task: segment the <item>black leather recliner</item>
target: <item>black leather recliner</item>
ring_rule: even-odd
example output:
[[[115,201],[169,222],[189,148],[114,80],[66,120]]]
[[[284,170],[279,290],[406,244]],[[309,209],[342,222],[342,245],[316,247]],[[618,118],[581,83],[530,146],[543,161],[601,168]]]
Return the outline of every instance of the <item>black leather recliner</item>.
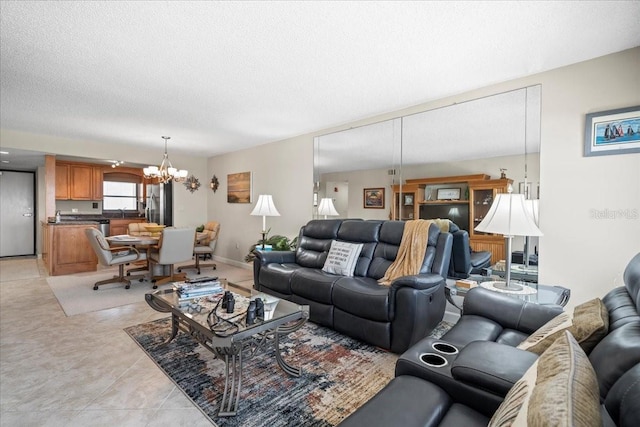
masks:
[[[453,235],[453,239],[451,260],[449,268],[448,276],[452,278],[460,278],[465,279],[471,274],[481,274],[483,268],[488,268],[491,264],[491,252],[485,251],[472,251],[470,244],[468,231],[460,229],[455,223],[450,222],[449,232]]]
[[[513,305],[509,303],[518,300],[495,293],[486,294],[482,291],[466,294],[463,319],[437,342],[454,343],[459,353],[446,356],[448,364],[443,367],[431,368],[418,360],[427,351],[433,351],[434,338],[426,338],[412,347],[400,357],[396,365],[396,377],[374,397],[341,423],[340,427],[361,426],[379,427],[388,426],[485,426],[511,387],[537,359],[538,355],[513,347],[523,340],[523,329],[528,330],[548,316],[553,314],[553,310],[545,312],[543,305],[537,311],[527,304]],[[600,396],[602,426],[640,426],[640,317],[640,252],[629,263],[624,273],[624,285],[607,293],[602,300],[609,314],[609,331],[587,356],[595,372]],[[561,396],[554,395],[550,404],[561,403]]]

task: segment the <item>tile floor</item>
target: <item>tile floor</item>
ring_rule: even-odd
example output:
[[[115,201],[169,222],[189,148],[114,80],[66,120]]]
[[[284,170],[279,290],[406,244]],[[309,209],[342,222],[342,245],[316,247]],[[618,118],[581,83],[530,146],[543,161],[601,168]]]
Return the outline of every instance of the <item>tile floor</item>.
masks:
[[[183,394],[123,330],[123,328],[167,316],[151,309],[144,301],[121,307],[66,317],[46,281],[47,274],[41,261],[34,259],[8,259],[0,261],[0,426],[211,426],[210,422]],[[246,278],[252,277],[248,269]]]

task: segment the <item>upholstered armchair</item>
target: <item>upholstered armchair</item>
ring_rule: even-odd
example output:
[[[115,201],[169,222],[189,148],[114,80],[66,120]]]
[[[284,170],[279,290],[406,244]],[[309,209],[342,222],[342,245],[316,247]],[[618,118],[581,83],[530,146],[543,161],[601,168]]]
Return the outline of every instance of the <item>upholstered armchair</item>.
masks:
[[[452,254],[449,269],[448,276],[454,278],[467,278],[471,274],[481,274],[483,268],[489,267],[491,263],[491,252],[485,251],[473,251],[470,246],[470,241],[468,232],[459,228],[455,223],[451,222],[449,230],[453,237]]]
[[[151,232],[147,231],[146,226],[156,226],[159,224],[155,223],[137,222],[132,223],[128,224],[128,234],[134,236],[151,236]]]
[[[145,258],[147,254],[143,254],[133,247],[111,247],[103,235],[98,229],[92,228],[88,228],[84,230],[91,246],[95,252],[101,265],[108,267],[117,265],[119,268],[119,274],[110,279],[99,281],[94,284],[93,289],[97,291],[99,286],[110,283],[126,283],[125,289],[130,289],[130,279],[143,277],[141,276],[134,276],[124,277],[124,266],[132,262],[138,261]]]
[[[202,236],[194,248],[195,265],[183,266],[178,269],[178,273],[185,269],[197,269],[197,274],[201,274],[201,268],[210,267],[215,270],[217,267],[216,263],[200,264],[200,257],[205,258],[208,254],[212,257],[216,246],[220,228],[220,224],[215,221],[210,221],[205,224]]]
[[[193,253],[195,241],[195,227],[189,227],[181,228],[169,227],[163,230],[157,249],[150,252],[148,257],[151,274],[151,279],[154,290],[161,284],[176,281],[185,280],[186,276],[184,273],[178,274],[174,274],[174,264],[191,260]],[[169,266],[169,274],[165,276],[154,276],[153,273],[155,265]]]

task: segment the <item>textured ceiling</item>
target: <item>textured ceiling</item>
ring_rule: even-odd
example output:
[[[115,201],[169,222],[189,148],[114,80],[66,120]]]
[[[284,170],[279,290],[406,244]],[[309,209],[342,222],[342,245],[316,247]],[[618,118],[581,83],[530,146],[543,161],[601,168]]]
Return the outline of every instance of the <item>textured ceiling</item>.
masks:
[[[210,156],[299,135],[592,58],[640,45],[640,1],[532,2],[265,2],[1,1],[0,6],[0,124],[2,128],[117,144],[132,144],[163,149],[162,135],[171,135],[169,151],[201,156]]]

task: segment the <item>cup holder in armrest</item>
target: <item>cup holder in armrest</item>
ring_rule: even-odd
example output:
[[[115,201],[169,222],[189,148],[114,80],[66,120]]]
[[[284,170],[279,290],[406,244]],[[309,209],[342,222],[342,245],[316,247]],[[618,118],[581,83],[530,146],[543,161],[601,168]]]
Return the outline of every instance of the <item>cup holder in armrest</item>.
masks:
[[[443,367],[448,364],[447,360],[442,356],[438,354],[432,353],[424,353],[420,355],[420,360],[427,365],[433,367]]]
[[[436,342],[432,344],[432,348],[440,353],[452,355],[458,353],[458,349],[454,346],[450,344],[442,342]]]

